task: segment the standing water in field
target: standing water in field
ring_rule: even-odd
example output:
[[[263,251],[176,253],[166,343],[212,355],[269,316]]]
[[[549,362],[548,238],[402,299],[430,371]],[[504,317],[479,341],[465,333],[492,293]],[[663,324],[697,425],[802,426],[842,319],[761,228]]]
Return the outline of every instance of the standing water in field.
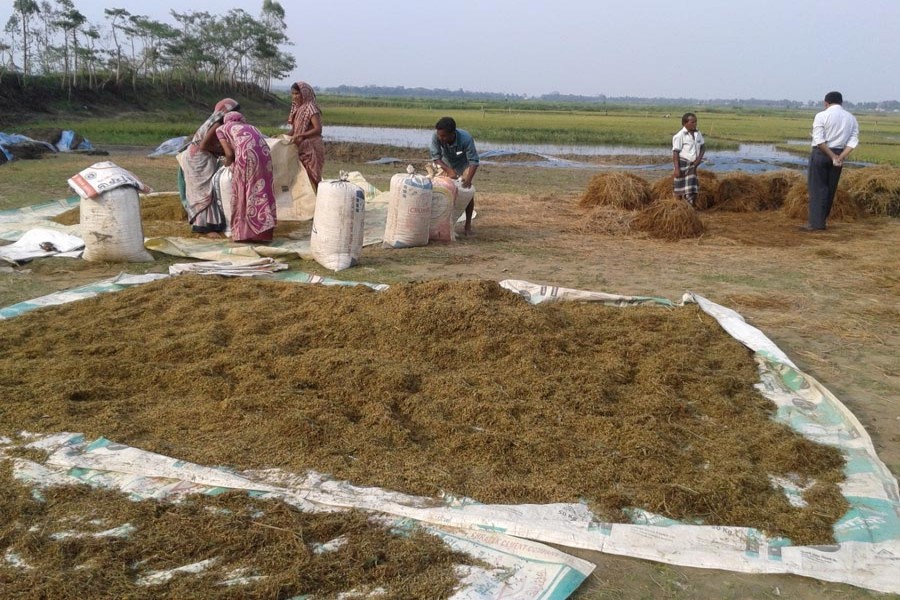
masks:
[[[564,168],[603,168],[610,165],[599,165],[595,162],[581,161],[572,157],[596,158],[601,157],[630,156],[641,157],[640,164],[616,164],[611,166],[618,169],[639,169],[650,170],[671,167],[671,153],[666,139],[657,147],[617,146],[603,145],[568,145],[490,142],[478,140],[477,144],[483,163],[490,164],[504,157],[512,159],[501,161],[506,166],[532,166]],[[807,163],[806,156],[778,149],[774,144],[740,144],[737,150],[720,150],[707,152],[703,167],[713,171],[735,171],[762,172],[781,169],[804,169]],[[366,143],[415,148],[427,148],[433,131],[425,129],[386,128],[346,126],[325,126],[324,131],[325,141]],[[392,158],[386,157],[377,162],[395,162]]]

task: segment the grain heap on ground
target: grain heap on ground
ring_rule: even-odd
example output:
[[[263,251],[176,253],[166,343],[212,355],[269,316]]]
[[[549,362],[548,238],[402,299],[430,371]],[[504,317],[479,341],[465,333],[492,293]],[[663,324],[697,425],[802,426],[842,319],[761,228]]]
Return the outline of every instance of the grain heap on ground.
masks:
[[[78,431],[202,464],[249,468],[275,467],[296,472],[312,469],[350,482],[428,496],[446,493],[492,503],[588,502],[599,519],[625,521],[625,508],[638,507],[676,519],[752,527],[802,543],[827,543],[846,506],[836,484],[843,478],[839,452],[810,442],[770,418],[774,407],[753,388],[759,376],[748,351],[696,308],[633,307],[626,310],[576,302],[531,306],[491,281],[398,284],[385,291],[182,276],[63,306],[46,308],[0,324],[1,433]],[[805,493],[808,507],[793,507],[769,479],[773,474],[816,483]]]

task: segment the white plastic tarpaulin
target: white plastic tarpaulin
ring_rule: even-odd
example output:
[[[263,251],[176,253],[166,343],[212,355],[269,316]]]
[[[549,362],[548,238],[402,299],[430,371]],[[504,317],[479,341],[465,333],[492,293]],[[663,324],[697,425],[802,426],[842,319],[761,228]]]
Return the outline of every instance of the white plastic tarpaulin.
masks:
[[[51,256],[79,257],[85,244],[81,238],[59,231],[43,228],[36,228],[30,230],[12,244],[0,247],[0,259],[15,264],[36,258]]]
[[[206,494],[228,490],[244,490],[258,497],[278,499],[307,512],[330,512],[351,507],[367,508],[377,513],[395,514],[372,507],[397,503],[424,504],[429,499],[410,497],[374,488],[359,488],[330,481],[314,473],[299,477],[275,471],[236,473],[200,465],[114,443],[103,438],[88,443],[81,435],[65,433],[36,439],[26,446],[51,452],[45,465],[19,458],[12,459],[15,477],[39,486],[85,483],[95,487],[121,490],[136,500],[176,500],[187,495]],[[464,552],[488,564],[490,568],[468,566],[459,570],[461,589],[452,597],[457,600],[534,599],[565,600],[595,568],[592,564],[542,544],[491,531],[471,531],[434,524],[414,522],[394,516],[381,519],[398,530],[421,527],[440,538],[453,549]],[[211,565],[214,558],[201,562],[180,566],[169,571],[147,573],[138,581],[146,585],[161,582],[176,573],[200,573]],[[12,446],[0,440],[0,458]],[[122,524],[118,531],[127,536],[129,524]]]

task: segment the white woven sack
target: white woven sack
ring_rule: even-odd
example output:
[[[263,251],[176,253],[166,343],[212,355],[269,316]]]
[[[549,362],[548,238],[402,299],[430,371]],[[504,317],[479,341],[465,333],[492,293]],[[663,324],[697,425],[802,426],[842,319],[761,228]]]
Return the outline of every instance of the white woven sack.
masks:
[[[222,206],[226,221],[226,235],[231,229],[231,220],[233,195],[232,178],[232,170],[231,166],[219,168],[213,177],[212,183],[213,187],[213,194],[221,200]]]
[[[152,262],[154,257],[145,249],[138,190],[130,186],[121,186],[102,193],[94,199],[82,198],[80,202],[80,219],[82,236],[85,242],[84,259],[88,261],[119,262]]]
[[[365,216],[365,197],[364,190],[358,186],[347,181],[344,172],[341,180],[326,180],[319,183],[311,234],[310,245],[314,260],[324,267],[336,271],[345,269],[357,264],[363,247]]]
[[[457,194],[454,206],[454,210],[452,219],[454,224],[458,222],[464,213],[466,208],[475,195],[475,189],[474,185],[467,188],[463,187],[457,179]]]
[[[432,193],[432,181],[427,177],[409,172],[405,174],[396,174],[391,178],[385,233],[383,239],[383,248],[404,248],[427,245],[431,215]]]
[[[455,241],[456,237],[453,216],[457,194],[457,187],[453,179],[441,176],[435,176],[432,180],[433,189],[432,200],[432,207],[429,230],[429,241]]]
[[[289,136],[284,135],[274,138],[266,138],[270,150],[273,166],[273,187],[276,198],[276,212],[278,221],[306,221],[313,218],[316,204],[316,193],[305,169],[299,161],[296,146],[290,142]]]

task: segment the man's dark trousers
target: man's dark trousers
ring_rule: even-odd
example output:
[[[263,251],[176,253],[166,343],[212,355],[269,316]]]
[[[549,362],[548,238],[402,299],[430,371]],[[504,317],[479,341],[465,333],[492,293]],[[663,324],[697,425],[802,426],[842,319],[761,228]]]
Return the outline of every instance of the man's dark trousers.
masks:
[[[808,174],[809,206],[808,225],[814,229],[825,229],[827,216],[830,214],[842,169],[833,165],[832,159],[824,152],[817,147],[812,149],[809,161]],[[838,156],[843,149],[838,148],[831,149]]]

